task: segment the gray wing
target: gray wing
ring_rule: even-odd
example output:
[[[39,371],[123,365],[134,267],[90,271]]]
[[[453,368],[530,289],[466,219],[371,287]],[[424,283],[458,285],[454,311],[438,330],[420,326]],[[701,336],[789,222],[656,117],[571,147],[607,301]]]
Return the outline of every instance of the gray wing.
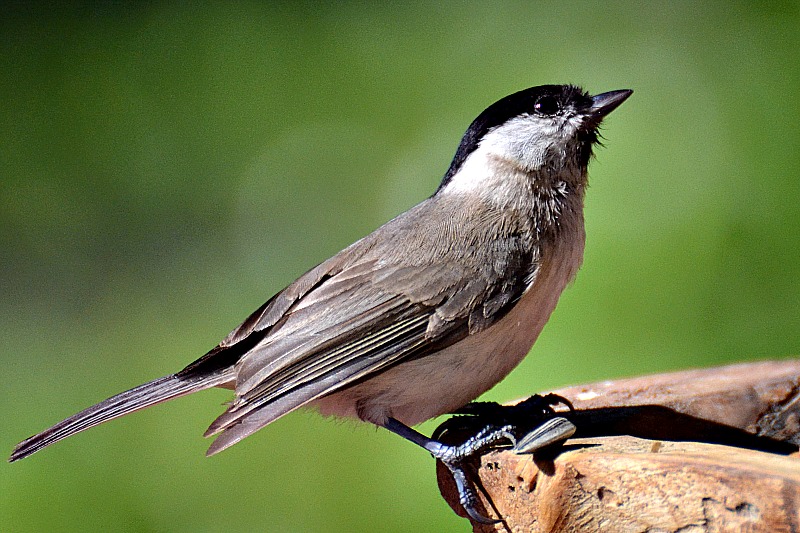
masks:
[[[515,303],[533,280],[536,270],[536,254],[513,232],[497,234],[497,228],[479,227],[478,241],[448,252],[446,261],[441,260],[441,247],[431,243],[456,240],[467,228],[464,221],[452,220],[422,232],[398,218],[298,279],[264,306],[225,339],[220,346],[253,345],[237,362],[236,397],[227,410],[210,427],[206,435],[222,433],[208,450],[211,455],[233,444],[290,411],[407,360],[428,355],[492,324]],[[402,250],[414,250],[415,262],[403,255]],[[385,244],[404,242],[400,249]]]

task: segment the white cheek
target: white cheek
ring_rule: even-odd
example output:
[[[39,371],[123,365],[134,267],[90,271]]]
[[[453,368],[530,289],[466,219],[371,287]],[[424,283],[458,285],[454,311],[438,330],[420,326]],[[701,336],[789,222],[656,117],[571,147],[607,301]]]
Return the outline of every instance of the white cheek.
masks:
[[[496,128],[485,135],[474,152],[467,157],[461,168],[444,189],[453,192],[485,191],[492,190],[497,194],[511,186],[511,177],[537,171],[545,167],[553,167],[555,158],[563,157],[581,123],[581,116],[573,116],[555,119],[530,116],[520,116]]]

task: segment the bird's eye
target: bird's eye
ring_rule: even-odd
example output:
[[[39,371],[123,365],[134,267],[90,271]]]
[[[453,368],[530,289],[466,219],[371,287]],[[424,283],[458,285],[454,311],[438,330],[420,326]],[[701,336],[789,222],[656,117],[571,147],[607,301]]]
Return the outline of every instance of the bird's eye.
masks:
[[[534,108],[537,113],[544,115],[553,115],[557,113],[560,109],[559,103],[557,99],[553,96],[541,96],[534,105]]]

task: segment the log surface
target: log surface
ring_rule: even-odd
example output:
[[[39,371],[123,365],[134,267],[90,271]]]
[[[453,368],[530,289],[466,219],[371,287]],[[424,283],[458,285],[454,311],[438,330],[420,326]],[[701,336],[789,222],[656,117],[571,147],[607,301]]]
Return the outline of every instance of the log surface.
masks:
[[[575,532],[579,531],[628,532],[800,532],[800,458],[796,452],[800,436],[800,360],[786,360],[664,374],[598,383],[552,391],[572,401],[576,412],[564,414],[578,426],[578,433],[557,450],[544,450],[532,455],[517,455],[508,451],[492,452],[475,461],[476,475],[486,493],[481,496],[485,516],[504,520],[496,525],[472,524],[475,531]],[[458,514],[463,515],[448,472],[439,464],[438,477],[442,494]]]

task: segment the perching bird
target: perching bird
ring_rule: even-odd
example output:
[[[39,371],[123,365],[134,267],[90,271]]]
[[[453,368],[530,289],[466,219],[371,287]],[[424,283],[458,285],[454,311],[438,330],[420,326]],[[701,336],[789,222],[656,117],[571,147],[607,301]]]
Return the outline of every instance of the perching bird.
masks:
[[[207,454],[216,454],[298,407],[316,406],[323,414],[357,418],[388,429],[420,445],[445,462],[459,480],[461,460],[477,446],[446,446],[408,427],[464,406],[501,380],[526,356],[581,263],[585,240],[583,206],[589,162],[600,122],[633,92],[625,89],[592,96],[573,85],[545,85],[519,91],[492,104],[472,122],[435,194],[306,273],[267,302],[209,352],[179,372],[151,381],[101,402],[18,444],[9,461],[19,460],[59,440],[106,421],[173,398],[213,387],[233,388],[236,396],[225,412],[212,423],[205,435],[217,435]],[[471,506],[469,488],[461,485],[463,502],[473,517],[482,518]],[[497,440],[497,434],[486,432],[477,439],[483,443]]]

